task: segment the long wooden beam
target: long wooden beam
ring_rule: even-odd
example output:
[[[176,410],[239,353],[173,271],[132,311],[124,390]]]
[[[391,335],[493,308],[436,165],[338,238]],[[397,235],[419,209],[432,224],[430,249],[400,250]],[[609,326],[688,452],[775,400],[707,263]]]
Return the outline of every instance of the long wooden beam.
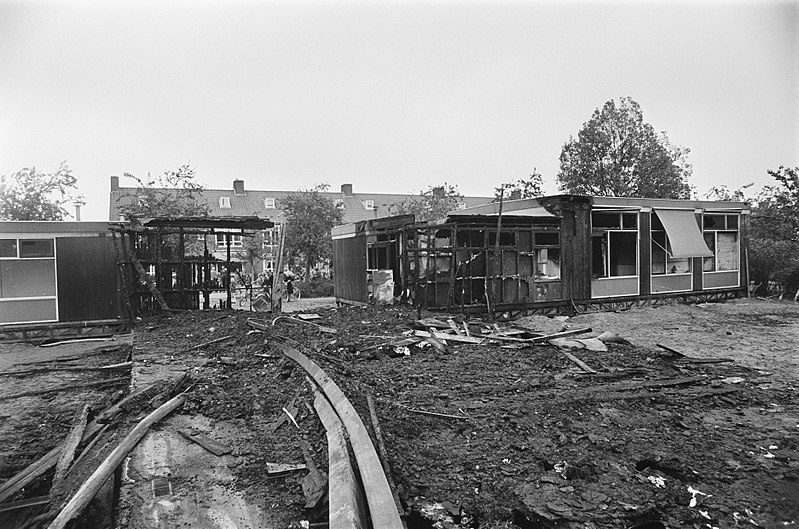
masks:
[[[182,405],[185,400],[185,395],[178,395],[161,406],[140,422],[122,441],[100,465],[84,484],[80,488],[49,526],[49,529],[64,529],[67,523],[83,511],[111,475],[137,443],[142,439],[152,425],[157,422]]]
[[[384,529],[402,529],[403,526],[381,463],[364,424],[355,409],[335,382],[315,363],[299,351],[285,344],[281,344],[282,353],[302,366],[319,386],[335,410],[347,430],[365,490],[373,527]]]
[[[314,407],[326,431],[328,447],[328,481],[329,529],[361,529],[367,527],[363,494],[357,482],[350,460],[343,425],[340,419],[328,400],[322,393],[315,389]]]

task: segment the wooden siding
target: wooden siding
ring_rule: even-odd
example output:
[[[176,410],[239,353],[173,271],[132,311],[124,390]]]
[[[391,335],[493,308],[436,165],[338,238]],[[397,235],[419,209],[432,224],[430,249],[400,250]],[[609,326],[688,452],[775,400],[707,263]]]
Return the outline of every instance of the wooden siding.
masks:
[[[56,238],[58,304],[59,310],[59,321],[78,321],[116,318],[120,316],[120,290],[118,280],[117,258],[112,238],[108,236],[95,237]]]
[[[334,295],[343,301],[368,302],[366,260],[366,235],[357,235],[356,236],[333,240],[334,256]]]
[[[564,207],[561,228],[561,255],[562,293],[563,299],[587,299],[591,297],[591,226],[590,219],[591,211],[588,205],[575,205],[568,208]]]

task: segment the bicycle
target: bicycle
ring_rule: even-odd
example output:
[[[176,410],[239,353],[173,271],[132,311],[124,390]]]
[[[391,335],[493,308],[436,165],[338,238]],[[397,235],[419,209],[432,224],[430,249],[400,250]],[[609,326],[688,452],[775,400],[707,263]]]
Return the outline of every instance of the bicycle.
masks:
[[[297,286],[293,286],[292,293],[290,297],[288,291],[284,286],[282,296],[283,302],[294,301],[299,301],[301,298],[301,291]]]

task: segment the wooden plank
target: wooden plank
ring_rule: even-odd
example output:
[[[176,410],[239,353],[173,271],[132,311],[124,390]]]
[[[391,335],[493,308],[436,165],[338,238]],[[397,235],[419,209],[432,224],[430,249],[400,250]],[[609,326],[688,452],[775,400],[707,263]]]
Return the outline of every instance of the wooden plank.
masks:
[[[192,351],[203,348],[209,345],[226,341],[234,337],[231,335],[229,335],[199,344],[188,349],[187,351]]]
[[[587,373],[595,374],[598,372],[592,368],[585,363],[574,355],[567,351],[561,350],[562,354],[582,369]]]
[[[291,464],[273,463],[267,462],[266,464],[267,474],[272,475],[281,475],[296,471],[305,470],[308,468],[306,464]]]
[[[45,505],[51,502],[49,495],[44,495],[10,502],[0,505],[0,513],[36,506]]]
[[[479,344],[483,342],[483,338],[470,337],[444,333],[440,332],[431,333],[430,331],[414,330],[414,336],[425,338],[433,337],[442,340],[449,340],[449,341],[466,343]]]
[[[90,409],[88,405],[83,405],[74,418],[71,429],[66,439],[62,444],[62,449],[61,454],[56,465],[56,470],[52,488],[57,490],[59,484],[64,478],[75,456],[75,453],[79,444],[82,439],[87,423],[88,414]]]
[[[577,329],[565,331],[548,335],[541,336],[527,340],[530,342],[535,343],[539,343],[548,341],[552,339],[570,336],[587,333],[593,330],[590,328],[584,328],[580,329]]]
[[[314,407],[326,431],[328,447],[328,462],[329,478],[328,483],[329,525],[330,529],[364,528],[368,527],[364,507],[363,492],[359,486],[351,464],[346,442],[343,424],[328,400],[318,389],[314,388]]]
[[[367,395],[367,403],[369,408],[374,434],[378,444],[378,448],[384,471],[386,475],[398,512],[404,512],[397,490],[396,484],[393,478],[387,452],[377,414],[375,405],[371,395]],[[402,524],[406,526],[404,519]]]
[[[280,344],[283,353],[303,367],[320,387],[340,418],[348,434],[366,494],[368,506],[373,526],[383,529],[399,529],[403,527],[392,496],[388,482],[373,444],[361,419],[352,405],[338,386],[319,366],[297,350],[285,344]]]
[[[211,438],[204,434],[197,432],[193,432],[180,428],[179,433],[188,439],[194,442],[213,454],[217,456],[222,456],[232,452],[232,448]]]
[[[54,392],[64,391],[74,389],[80,389],[89,387],[93,387],[111,384],[124,381],[129,381],[131,377],[119,377],[100,381],[89,382],[78,384],[74,384],[59,386],[54,388],[38,390],[33,390],[12,395],[0,397],[0,401],[29,396],[36,396]]]
[[[686,357],[686,355],[677,350],[667,346],[660,344],[656,344],[657,346],[679,357]]]
[[[137,425],[107,457],[64,507],[50,525],[48,529],[64,529],[69,521],[79,515],[88,505],[103,485],[128,454],[144,436],[152,425],[158,422],[180,406],[185,402],[185,395],[178,395],[161,406],[150,414]]]

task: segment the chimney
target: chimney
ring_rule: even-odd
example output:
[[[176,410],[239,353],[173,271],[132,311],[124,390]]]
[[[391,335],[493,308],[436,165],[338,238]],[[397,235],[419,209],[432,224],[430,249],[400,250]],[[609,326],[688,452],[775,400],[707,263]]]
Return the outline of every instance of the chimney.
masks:
[[[352,197],[353,195],[353,185],[349,183],[346,183],[341,185],[341,192],[343,196],[348,197]]]
[[[74,202],[75,212],[75,220],[80,222],[81,218],[81,204],[77,202],[75,204]],[[114,178],[116,177],[111,177]]]
[[[111,192],[119,192],[119,177],[117,176],[111,176],[110,178]]]
[[[444,198],[445,194],[445,188],[442,186],[438,186],[440,187],[435,187],[432,189],[432,193],[433,197],[438,198]]]
[[[240,179],[237,179],[233,181],[233,185],[234,195],[241,196],[241,195],[245,195],[244,186],[244,181]]]

